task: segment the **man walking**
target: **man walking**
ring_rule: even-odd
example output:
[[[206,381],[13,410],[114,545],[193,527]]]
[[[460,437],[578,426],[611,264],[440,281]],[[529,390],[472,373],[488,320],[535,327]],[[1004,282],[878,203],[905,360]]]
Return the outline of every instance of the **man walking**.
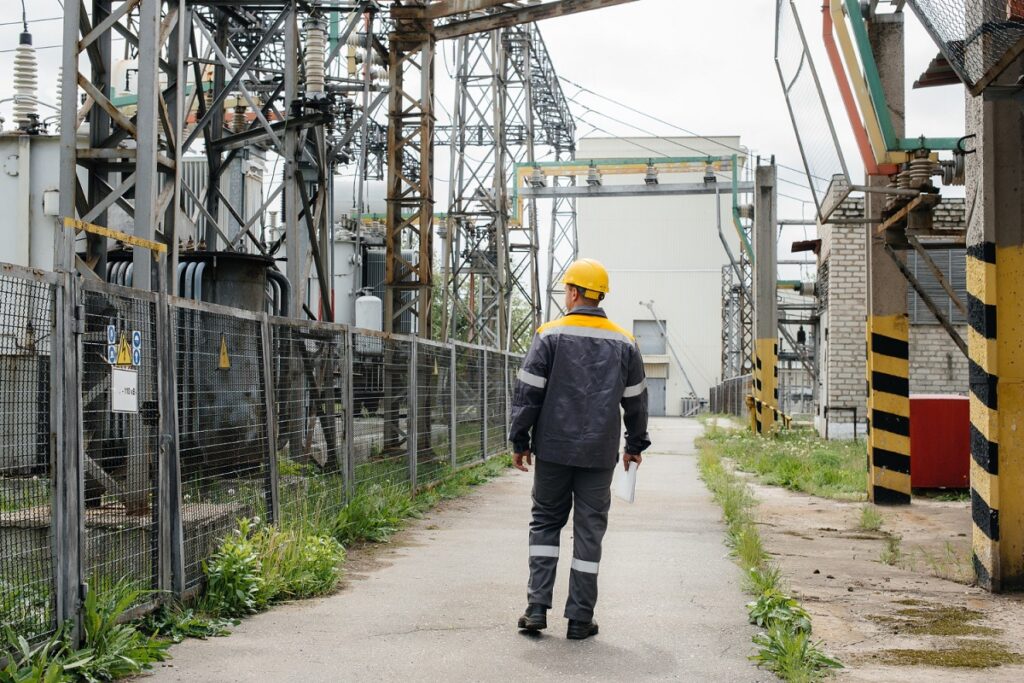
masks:
[[[632,462],[641,463],[641,454],[650,444],[647,431],[647,393],[642,357],[631,334],[609,320],[599,305],[609,290],[609,276],[603,265],[591,258],[575,261],[564,275],[566,316],[539,327],[517,378],[513,402],[510,435],[515,453],[515,466],[524,472],[537,455],[530,521],[528,606],[517,626],[535,632],[547,627],[547,610],[551,607],[561,531],[573,509],[573,556],[565,615],[568,620],[567,639],[584,639],[599,632],[593,617],[598,591],[597,582],[602,540],[607,526],[611,484],[621,436],[620,416],[626,427],[625,468]]]

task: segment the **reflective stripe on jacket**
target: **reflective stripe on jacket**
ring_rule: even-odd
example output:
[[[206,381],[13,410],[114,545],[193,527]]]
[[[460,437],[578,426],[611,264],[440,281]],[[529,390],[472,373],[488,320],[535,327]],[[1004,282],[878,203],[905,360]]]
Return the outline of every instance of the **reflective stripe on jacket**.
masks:
[[[650,445],[647,429],[648,401],[642,356],[631,334],[607,319],[603,310],[597,307],[580,307],[560,319],[539,327],[517,377],[512,406],[510,440],[517,453],[530,449],[539,459],[568,465],[595,468],[611,468],[617,463],[622,423],[626,426],[626,452],[639,454]]]

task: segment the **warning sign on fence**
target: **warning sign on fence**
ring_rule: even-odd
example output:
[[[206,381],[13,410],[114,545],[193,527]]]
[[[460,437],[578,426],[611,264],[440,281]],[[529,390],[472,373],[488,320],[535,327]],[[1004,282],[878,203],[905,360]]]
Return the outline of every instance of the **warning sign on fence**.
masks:
[[[226,336],[222,333],[219,356],[218,370],[227,370],[231,368],[231,364],[226,341]]]
[[[116,413],[138,413],[138,373],[135,369],[115,366],[111,368],[111,410]]]

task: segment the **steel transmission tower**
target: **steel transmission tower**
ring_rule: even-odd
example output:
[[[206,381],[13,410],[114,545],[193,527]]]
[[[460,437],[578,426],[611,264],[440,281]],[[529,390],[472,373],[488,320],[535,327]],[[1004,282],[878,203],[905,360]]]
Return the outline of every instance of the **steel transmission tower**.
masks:
[[[452,145],[452,179],[445,244],[445,334],[484,344],[515,347],[542,321],[544,296],[540,281],[540,249],[536,205],[528,201],[521,216],[515,216],[508,188],[519,181],[516,164],[529,166],[536,159],[536,146],[553,147],[557,157],[573,156],[575,147],[575,123],[540,32],[534,23],[461,38],[457,50],[457,87],[453,126],[438,128],[438,143]],[[552,229],[558,232],[557,251],[549,249],[548,273],[564,271],[566,250],[575,256],[575,204],[570,200],[556,203]],[[518,300],[527,310],[517,319],[513,319],[513,301]]]

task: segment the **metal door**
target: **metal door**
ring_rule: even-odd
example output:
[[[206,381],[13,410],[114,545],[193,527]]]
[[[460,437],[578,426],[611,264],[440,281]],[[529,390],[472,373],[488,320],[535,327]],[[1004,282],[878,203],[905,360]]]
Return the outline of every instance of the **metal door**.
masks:
[[[650,416],[666,416],[666,380],[663,378],[647,378],[648,402],[648,410]]]

